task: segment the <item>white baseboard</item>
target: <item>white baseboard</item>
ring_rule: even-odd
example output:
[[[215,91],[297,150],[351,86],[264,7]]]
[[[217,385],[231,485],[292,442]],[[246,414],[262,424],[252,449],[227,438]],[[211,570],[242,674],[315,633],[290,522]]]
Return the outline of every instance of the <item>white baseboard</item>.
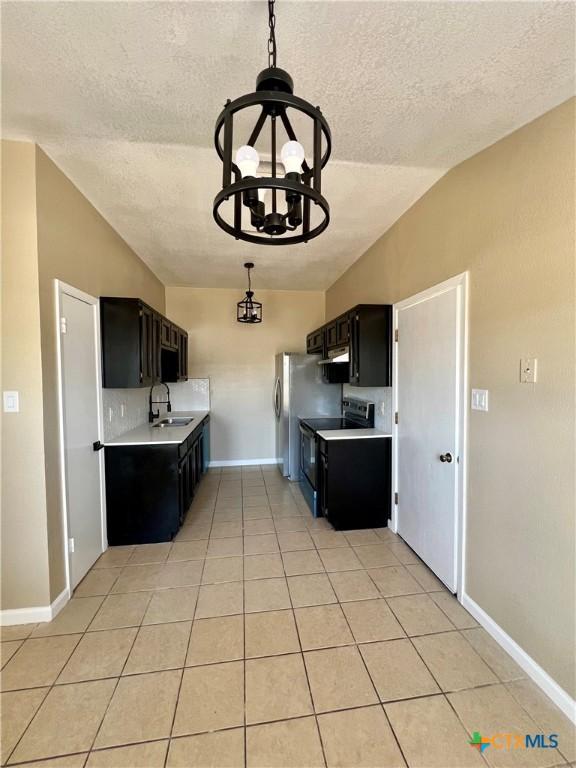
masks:
[[[209,462],[209,467],[219,467],[242,466],[269,465],[274,465],[279,463],[279,460],[275,458],[263,458],[261,459],[249,459],[227,460],[218,460]]]
[[[69,600],[70,596],[69,590],[66,587],[55,599],[50,605],[16,609],[8,609],[0,611],[0,626],[8,626],[35,623],[48,622],[55,618]]]
[[[528,675],[541,689],[563,712],[572,722],[576,723],[576,701],[550,677],[548,673],[530,656],[466,593],[463,593],[461,599],[462,604],[479,623],[507,653],[511,656]]]

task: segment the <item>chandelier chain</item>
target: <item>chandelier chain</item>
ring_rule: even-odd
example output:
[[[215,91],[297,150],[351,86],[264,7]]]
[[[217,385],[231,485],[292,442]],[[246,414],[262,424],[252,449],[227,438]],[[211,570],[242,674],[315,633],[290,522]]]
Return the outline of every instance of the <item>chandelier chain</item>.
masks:
[[[275,0],[268,0],[269,24],[270,33],[268,43],[268,67],[276,67],[276,57],[277,53],[276,48],[275,25],[276,25],[275,8]]]

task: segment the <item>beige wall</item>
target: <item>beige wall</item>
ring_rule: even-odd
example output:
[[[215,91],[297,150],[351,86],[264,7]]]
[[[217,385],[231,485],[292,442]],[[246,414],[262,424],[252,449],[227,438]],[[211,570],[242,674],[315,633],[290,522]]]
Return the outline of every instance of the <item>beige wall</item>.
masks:
[[[305,352],[305,334],[323,322],[324,296],[322,292],[260,291],[257,287],[257,271],[255,271],[256,298],[263,303],[263,323],[256,325],[246,325],[236,322],[236,303],[243,298],[244,290],[181,288],[166,288],[167,315],[189,332],[189,377],[210,377],[211,415],[211,460],[264,459],[275,457],[275,424],[272,407],[275,354],[284,351]]]
[[[65,582],[58,453],[57,417],[56,337],[55,333],[53,280],[57,278],[93,296],[111,295],[139,297],[163,313],[165,308],[164,286],[90,203],[40,148],[36,148],[36,168],[39,282],[40,296],[44,416],[44,434],[46,477],[46,495],[50,560],[50,591],[52,600],[62,591]]]
[[[44,462],[40,328],[38,296],[39,283],[38,268],[34,145],[17,142],[2,142],[2,389],[20,391],[20,413],[2,414],[1,529],[2,581],[1,609],[46,605],[49,601],[46,503],[44,488]]]
[[[8,253],[18,284],[7,282],[5,291],[13,306],[12,325],[17,331],[19,357],[16,362],[23,372],[11,387],[17,389],[34,388],[24,410],[12,420],[13,428],[9,436],[10,455],[19,456],[19,473],[24,476],[22,488],[9,473],[4,484],[9,503],[3,506],[3,525],[10,535],[7,539],[13,561],[21,564],[19,570],[7,559],[1,564],[5,608],[45,605],[55,599],[65,586],[63,539],[60,498],[57,412],[56,338],[53,279],[57,278],[94,296],[115,295],[140,297],[162,312],[165,308],[164,288],[162,284],[71,182],[39,148],[29,144],[6,142],[11,162],[6,170],[9,201],[19,192],[23,177],[27,179],[26,199],[21,192],[3,218],[7,229],[28,236],[26,272],[22,272],[21,245]],[[22,513],[21,500],[24,494],[42,521],[32,526]],[[30,565],[31,538],[39,550],[38,562],[47,561],[48,572]],[[24,592],[23,568],[37,593],[45,598],[31,603],[28,592]],[[14,368],[14,359],[3,359],[6,389]],[[10,343],[9,322],[3,323],[3,341]],[[31,455],[30,447],[36,438],[43,449]],[[41,490],[41,498],[32,498],[30,488]],[[22,343],[23,328],[31,342],[24,347]],[[31,413],[35,413],[35,430],[28,426]],[[20,525],[25,525],[25,535],[20,535]],[[22,218],[26,218],[27,229],[23,231]],[[25,295],[21,289],[24,284],[28,290]]]
[[[574,696],[575,621],[574,492],[574,267],[575,263],[574,104],[569,101],[451,170],[381,238],[327,291],[326,299],[327,319],[358,302],[397,302],[464,270],[470,272],[470,386],[490,390],[490,411],[469,413],[469,466],[467,591],[472,598],[571,695]],[[539,376],[536,386],[519,384],[519,361],[522,356],[538,357]]]

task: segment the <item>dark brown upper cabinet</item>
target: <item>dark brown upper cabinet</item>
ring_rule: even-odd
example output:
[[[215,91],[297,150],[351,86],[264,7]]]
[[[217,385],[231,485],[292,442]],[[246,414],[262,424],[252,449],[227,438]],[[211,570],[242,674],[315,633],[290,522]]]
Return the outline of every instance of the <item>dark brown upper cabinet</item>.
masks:
[[[187,361],[188,335],[140,299],[109,297],[101,297],[100,302],[102,352],[102,379],[104,388],[131,388],[148,387],[161,381],[181,381],[187,378]]]
[[[356,386],[373,387],[391,387],[392,377],[392,305],[371,305],[363,304],[355,307],[307,336],[307,353],[327,354],[328,350],[349,346],[349,369],[343,373],[342,364],[329,364],[323,380],[328,381],[327,373],[332,381],[336,380]]]
[[[345,314],[328,323],[325,327],[326,339],[326,346],[328,350],[348,345],[349,341],[349,313],[345,313]]]
[[[171,331],[172,325],[166,318],[162,317],[161,320],[161,345],[169,349],[171,345]]]
[[[182,331],[178,331],[178,353],[179,357],[178,374],[178,380],[187,380],[188,376],[188,334]]]
[[[306,342],[306,350],[308,354],[324,354],[325,350],[325,332],[324,327],[308,334]]]
[[[349,342],[350,333],[349,335],[349,320],[348,313],[336,319],[336,332],[337,340],[336,345],[339,346],[347,345]]]
[[[359,305],[348,313],[349,323],[349,383],[356,386],[371,387],[389,387],[392,383],[392,305]]]
[[[325,330],[326,344],[327,349],[331,349],[338,346],[338,341],[337,324],[335,320],[325,326]]]

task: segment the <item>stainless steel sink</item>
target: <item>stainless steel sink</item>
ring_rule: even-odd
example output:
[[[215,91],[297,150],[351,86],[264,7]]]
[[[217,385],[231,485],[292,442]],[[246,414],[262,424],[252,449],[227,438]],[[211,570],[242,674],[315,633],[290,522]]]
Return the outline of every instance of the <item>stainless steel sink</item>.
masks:
[[[161,420],[156,424],[155,423],[154,428],[161,428],[181,426],[185,426],[189,424],[193,421],[193,417],[168,417]]]

